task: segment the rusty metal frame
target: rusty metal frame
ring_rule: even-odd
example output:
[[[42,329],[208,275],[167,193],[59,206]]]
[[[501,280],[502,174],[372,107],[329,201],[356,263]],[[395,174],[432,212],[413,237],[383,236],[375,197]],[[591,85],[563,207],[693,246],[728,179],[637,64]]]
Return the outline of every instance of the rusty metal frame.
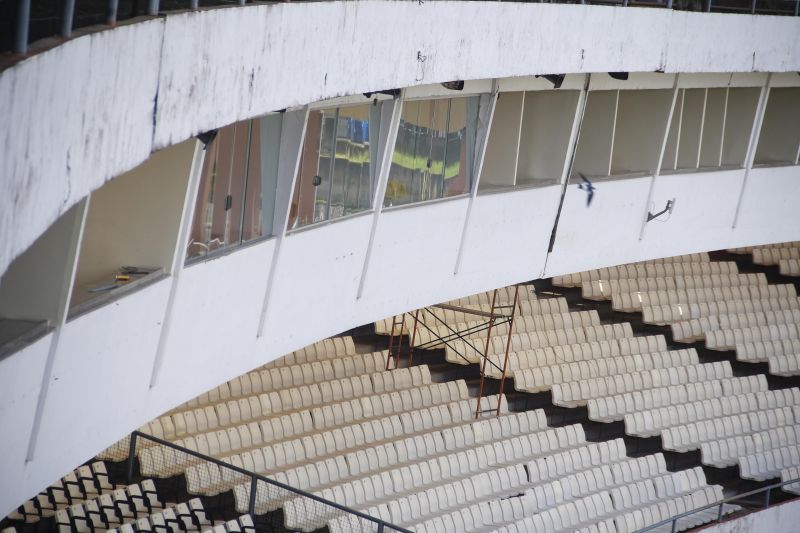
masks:
[[[497,289],[493,291],[490,311],[448,304],[440,304],[393,316],[387,360],[387,369],[390,369],[390,361],[394,359],[396,369],[400,366],[406,314],[412,315],[413,327],[410,335],[408,349],[408,366],[412,366],[415,347],[422,349],[442,344],[467,362],[467,356],[450,343],[454,340],[461,340],[480,356],[480,382],[475,415],[477,419],[484,413],[493,411],[499,416],[507,373],[508,363],[515,316],[518,310],[520,285],[515,285],[513,303],[502,305],[498,304]],[[482,410],[482,400],[484,393],[487,365],[490,365],[500,372],[500,400],[496,409],[490,410]],[[432,311],[433,307],[482,317],[487,321],[460,330],[455,329]],[[492,331],[496,326],[509,323],[502,367],[489,359],[492,336]],[[435,338],[429,341],[416,346],[417,332],[421,326]],[[467,337],[486,330],[486,340],[481,347],[477,346],[476,339]],[[434,326],[444,326],[449,332],[442,337]],[[425,321],[429,314],[435,323],[431,325]]]

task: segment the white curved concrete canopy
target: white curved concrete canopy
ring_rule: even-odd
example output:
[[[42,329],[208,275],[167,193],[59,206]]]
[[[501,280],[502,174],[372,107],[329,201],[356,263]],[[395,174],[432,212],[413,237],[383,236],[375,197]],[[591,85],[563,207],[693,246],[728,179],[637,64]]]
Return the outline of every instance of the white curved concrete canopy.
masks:
[[[0,73],[0,112],[7,126],[0,131],[0,273],[66,210],[106,181],[144,161],[151,152],[181,141],[197,133],[271,111],[342,95],[458,79],[481,79],[559,72],[629,71],[634,72],[780,72],[800,70],[800,22],[799,18],[695,13],[658,9],[492,2],[426,2],[375,1],[253,5],[175,14],[82,36],[19,63]]]

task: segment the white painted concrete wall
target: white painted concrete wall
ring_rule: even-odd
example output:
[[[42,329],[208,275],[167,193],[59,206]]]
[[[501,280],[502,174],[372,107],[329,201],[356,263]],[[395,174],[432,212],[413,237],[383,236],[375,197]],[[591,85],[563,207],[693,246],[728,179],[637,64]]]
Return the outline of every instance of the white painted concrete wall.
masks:
[[[562,189],[558,185],[478,195],[466,225],[461,269],[455,274],[455,264],[467,213],[467,197],[387,210],[379,219],[361,298],[357,297],[373,219],[370,213],[288,234],[276,258],[275,239],[261,241],[219,257],[188,266],[181,273],[167,331],[162,329],[172,278],[165,279],[68,322],[61,333],[39,435],[31,462],[23,462],[50,336],[0,362],[0,425],[3,429],[1,469],[0,514],[4,514],[61,475],[149,419],[230,378],[319,339],[395,313],[511,283],[588,268],[689,252],[779,241],[800,240],[800,211],[794,208],[793,195],[775,195],[774,191],[797,190],[800,166],[755,168],[748,178],[736,228],[732,227],[745,170],[687,173],[659,177],[654,184],[652,203],[656,208],[675,197],[676,209],[669,219],[650,222],[638,240],[651,177],[612,180],[598,183],[593,204],[587,208],[585,192],[569,184],[552,254],[546,253]],[[257,335],[268,275],[274,257],[276,272],[263,336]],[[160,334],[167,335],[163,362],[154,387],[149,387]]]
[[[184,140],[196,133],[275,110],[342,95],[451,80],[522,76],[542,73],[627,71],[636,72],[787,72],[800,70],[800,18],[696,13],[654,9],[492,2],[411,2],[375,1],[271,4],[183,13],[78,37],[0,72],[0,112],[5,126],[0,133],[0,175],[5,176],[0,202],[0,273],[70,206],[107,180],[142,163],[152,151]],[[418,64],[418,52],[428,59]]]
[[[800,500],[796,500],[778,505],[731,520],[701,529],[705,533],[769,533],[792,532],[797,531],[800,520]]]

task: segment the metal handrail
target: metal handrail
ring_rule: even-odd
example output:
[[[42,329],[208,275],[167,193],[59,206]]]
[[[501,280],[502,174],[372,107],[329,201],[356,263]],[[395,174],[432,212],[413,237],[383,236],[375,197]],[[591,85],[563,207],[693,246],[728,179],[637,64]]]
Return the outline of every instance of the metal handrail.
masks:
[[[27,54],[31,4],[31,0],[17,0],[18,11],[13,44],[13,53],[23,55]],[[61,17],[60,34],[61,38],[70,38],[73,30],[75,0],[65,0]],[[627,0],[597,0],[598,5],[613,3],[625,7],[635,7],[639,4],[657,8],[676,9],[673,0],[657,0],[652,3],[638,3],[634,6]],[[105,19],[106,24],[112,27],[117,26],[118,0],[107,0]],[[743,13],[758,14],[757,0],[752,0],[749,6],[741,9],[725,6],[721,8],[736,13]],[[160,15],[160,0],[146,0],[146,15],[151,17]],[[783,0],[788,4],[794,3],[794,9],[785,12],[785,16],[800,16],[800,0]],[[199,9],[199,0],[186,0],[186,7],[191,10]],[[711,12],[713,0],[703,0],[701,11]],[[249,0],[235,0],[230,3],[236,6],[244,6]],[[592,0],[580,0],[580,5],[593,4]],[[566,2],[566,0],[556,0],[556,3]],[[772,9],[768,14],[776,14]]]
[[[395,531],[401,533],[414,533],[408,530],[385,521],[313,494],[247,470],[237,466],[180,446],[160,438],[149,435],[136,430],[131,433],[128,454],[127,484],[131,484],[133,480],[134,469],[136,457],[136,442],[140,438],[159,444],[202,460],[233,471],[250,478],[250,498],[248,506],[248,514],[255,517],[255,503],[257,484],[260,481],[279,489],[294,493],[301,497],[307,498],[327,506],[376,524],[378,533],[383,533],[387,531]]]
[[[745,493],[739,494],[699,508],[676,515],[672,517],[638,530],[634,533],[642,533],[653,530],[662,526],[671,525],[674,533],[676,530],[677,521],[681,519],[709,509],[719,508],[717,519],[710,523],[718,523],[722,522],[723,514],[723,506],[741,500],[750,496],[766,492],[765,503],[762,509],[767,509],[770,505],[770,494],[772,490],[781,488],[789,484],[800,483],[800,478],[784,481],[756,489]]]

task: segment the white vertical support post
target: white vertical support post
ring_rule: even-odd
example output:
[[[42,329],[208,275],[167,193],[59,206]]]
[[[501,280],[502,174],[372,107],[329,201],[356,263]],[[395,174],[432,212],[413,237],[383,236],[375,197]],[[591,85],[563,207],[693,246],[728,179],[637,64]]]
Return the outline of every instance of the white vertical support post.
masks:
[[[26,456],[26,462],[32,461],[34,457],[37,441],[51,380],[60,337],[68,315],[74,282],[77,269],[81,245],[91,196],[88,196],[71,209],[77,210],[73,213],[73,226],[69,244],[71,252],[64,269],[64,273],[59,298],[60,305],[53,325],[55,329],[50,344],[44,369]]]
[[[727,119],[728,106],[729,100],[729,95],[730,87],[726,87],[725,94],[723,113],[723,117],[721,131],[721,135],[719,153],[718,162],[717,166],[720,167],[722,166],[724,143],[725,143],[725,131]]]
[[[168,297],[163,316],[157,349],[153,362],[149,387],[152,388],[156,386],[171,328],[173,308],[179,285],[181,274],[184,268],[189,233],[193,219],[206,151],[206,147],[200,141],[196,141],[190,172],[184,197],[179,228],[174,247],[173,255],[168,273],[171,277],[170,291]]]
[[[671,124],[677,100],[678,90],[678,83],[680,74],[676,74],[673,86],[673,92],[670,109],[668,114],[661,145],[658,157],[652,175],[649,186],[647,198],[644,208],[644,213],[638,240],[642,240],[648,219],[649,210],[652,199],[656,179],[660,176],[661,168],[666,147],[668,141]]]
[[[619,104],[619,100],[620,90],[616,89],[615,100],[614,115],[612,125],[611,140],[608,158],[607,174],[605,175],[610,176],[612,172],[613,158],[616,130],[618,116]]]
[[[279,257],[282,245],[286,237],[292,198],[303,148],[303,144],[307,125],[309,109],[307,105],[301,109],[284,113],[281,128],[280,147],[278,164],[273,231],[277,234],[270,267],[256,337],[260,338],[263,334],[269,306],[271,292],[279,262]]]
[[[698,143],[696,161],[695,168],[700,168],[700,163],[702,150],[704,129],[705,125],[705,121],[707,105],[708,95],[708,88],[704,88],[704,94],[702,111],[700,127],[698,138]]]
[[[404,99],[405,91],[403,90],[399,98],[394,100],[391,110],[390,120],[384,130],[385,117],[381,121],[381,128],[379,152],[381,162],[379,168],[378,181],[373,199],[373,217],[369,239],[360,277],[356,298],[361,299],[366,281],[376,233],[378,229],[380,216],[383,208],[383,201],[387,185],[394,147],[398,131]]]
[[[772,73],[769,73],[765,83],[762,87],[756,112],[751,130],[745,162],[745,171],[736,207],[732,224],[732,229],[735,229],[738,222],[741,206],[754,160],[762,126],[771,87]]]
[[[541,274],[544,275],[549,255],[552,251],[554,246],[558,223],[574,162],[588,100],[589,87],[591,80],[591,74],[585,74],[583,89],[580,91],[570,135],[570,139],[561,176],[561,190],[559,198],[559,202],[553,223],[544,266]]]
[[[475,162],[473,166],[474,178],[465,216],[454,270],[454,276],[458,275],[460,269],[464,247],[466,242],[471,214],[478,190],[490,134],[493,122],[499,91],[498,82],[496,78],[493,82],[491,95],[481,95],[481,110],[479,114],[479,123],[476,141],[477,149],[475,155]]]
[[[676,170],[680,151],[681,140],[683,123],[683,117],[685,101],[685,96],[686,92],[685,89],[679,89],[681,95],[680,100],[680,104],[678,118],[678,125],[676,133],[676,145],[675,150],[674,159],[671,164],[672,170]]]

